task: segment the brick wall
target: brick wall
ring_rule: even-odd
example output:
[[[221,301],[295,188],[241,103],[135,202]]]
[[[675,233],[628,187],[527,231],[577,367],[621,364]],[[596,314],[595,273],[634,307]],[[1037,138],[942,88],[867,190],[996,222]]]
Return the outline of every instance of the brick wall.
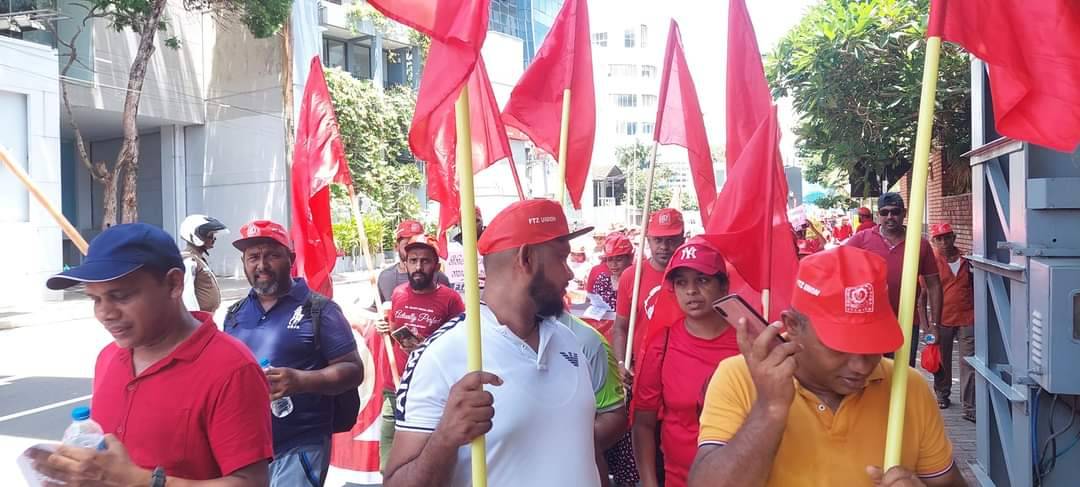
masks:
[[[951,224],[957,236],[956,245],[965,253],[970,253],[972,246],[972,206],[970,193],[958,195],[943,195],[942,186],[943,179],[941,154],[938,150],[931,154],[929,176],[927,190],[928,224],[947,222]],[[910,190],[910,172],[899,181],[900,194],[908,205]]]

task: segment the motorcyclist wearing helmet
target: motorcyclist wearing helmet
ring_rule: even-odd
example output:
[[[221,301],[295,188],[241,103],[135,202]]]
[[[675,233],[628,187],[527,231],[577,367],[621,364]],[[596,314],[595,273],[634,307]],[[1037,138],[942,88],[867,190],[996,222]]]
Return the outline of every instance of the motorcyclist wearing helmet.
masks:
[[[207,261],[208,251],[214,246],[217,236],[227,234],[229,230],[219,220],[205,215],[194,214],[187,217],[180,226],[180,236],[188,244],[181,253],[185,264],[185,278],[183,300],[188,310],[198,310],[214,313],[221,303],[221,294],[217,280]]]

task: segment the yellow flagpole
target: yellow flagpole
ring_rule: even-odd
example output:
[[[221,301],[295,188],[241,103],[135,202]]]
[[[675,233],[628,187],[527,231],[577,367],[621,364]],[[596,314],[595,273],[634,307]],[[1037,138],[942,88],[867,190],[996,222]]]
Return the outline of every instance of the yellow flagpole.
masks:
[[[908,363],[915,306],[917,277],[927,185],[930,149],[941,42],[941,37],[929,37],[927,41],[915,151],[915,156],[911,183],[904,255],[899,318],[904,337],[903,343],[896,355],[892,379],[884,464],[886,470],[900,464],[906,406]]]
[[[644,256],[651,198],[654,180],[657,153],[659,142],[654,142],[646,188],[645,197],[643,204],[643,220],[639,247],[635,259],[634,284],[633,288],[625,351],[624,352],[624,366],[631,371],[633,354],[633,342],[637,317],[638,301],[640,294],[641,277],[643,265],[645,265]]]
[[[460,208],[464,264],[466,318],[465,322],[468,333],[467,348],[467,367],[470,372],[482,370],[482,348],[481,343],[478,262],[474,191],[471,129],[468,88],[464,85],[455,106],[457,144],[456,148],[457,174],[460,184]],[[487,487],[485,436],[479,436],[471,443],[472,487]]]
[[[29,192],[44,208],[53,218],[58,224],[63,232],[68,236],[83,255],[86,255],[88,248],[88,244],[78,231],[48,199],[39,188],[23,170],[12,161],[9,154],[5,148],[0,145],[0,162],[10,170]]]
[[[567,164],[567,156],[569,129],[570,120],[569,120],[571,105],[571,90],[568,88],[563,91],[563,99],[560,138],[559,155],[559,180],[558,184],[560,205],[565,206],[566,202],[567,188],[566,182]]]

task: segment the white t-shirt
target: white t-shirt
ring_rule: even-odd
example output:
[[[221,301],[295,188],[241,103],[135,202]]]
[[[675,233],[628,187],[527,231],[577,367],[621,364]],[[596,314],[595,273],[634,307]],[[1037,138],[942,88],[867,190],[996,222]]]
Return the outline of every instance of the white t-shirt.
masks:
[[[494,397],[495,414],[492,429],[486,436],[488,486],[543,487],[560,486],[591,487],[600,486],[594,453],[593,427],[595,415],[595,400],[588,362],[574,333],[553,319],[545,319],[538,325],[540,337],[538,352],[534,350],[505,326],[501,325],[486,305],[481,305],[483,369],[502,377],[503,385],[485,387]],[[439,425],[452,386],[466,374],[467,333],[462,316],[445,324],[410,355],[398,392],[395,411],[397,430],[430,433]],[[471,487],[471,454],[469,444],[458,449],[456,464],[448,486]]]
[[[449,241],[447,248],[447,257],[443,267],[445,273],[449,279],[451,288],[460,294],[464,294],[465,278],[463,253],[464,255],[464,248],[462,244],[454,241]],[[478,266],[479,288],[483,290],[485,279],[485,270],[482,258],[478,257]]]

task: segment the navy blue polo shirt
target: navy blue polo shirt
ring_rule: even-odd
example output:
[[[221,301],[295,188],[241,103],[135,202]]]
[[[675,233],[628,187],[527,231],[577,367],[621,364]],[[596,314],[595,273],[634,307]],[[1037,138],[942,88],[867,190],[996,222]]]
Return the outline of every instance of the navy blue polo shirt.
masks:
[[[318,370],[326,367],[329,362],[357,349],[351,328],[338,305],[331,301],[324,308],[321,315],[320,334],[320,351],[316,351],[311,317],[301,311],[311,291],[303,278],[295,278],[289,292],[278,300],[270,310],[264,311],[254,291],[250,292],[237,312],[234,323],[226,326],[225,332],[246,344],[257,360],[269,359],[272,367],[283,367],[301,370]],[[297,446],[321,445],[332,433],[332,396],[313,394],[291,395],[294,411],[284,418],[272,417],[272,423],[275,457]]]

